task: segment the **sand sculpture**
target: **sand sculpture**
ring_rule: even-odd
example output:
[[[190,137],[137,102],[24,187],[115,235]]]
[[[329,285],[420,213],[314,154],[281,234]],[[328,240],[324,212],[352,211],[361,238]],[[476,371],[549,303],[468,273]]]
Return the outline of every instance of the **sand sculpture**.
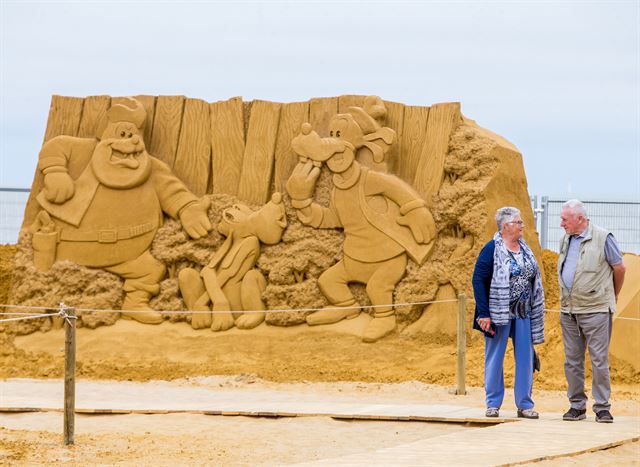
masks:
[[[126,294],[122,307],[123,315],[144,323],[156,324],[162,321],[162,315],[149,307],[149,298],[159,292],[159,284],[166,272],[166,267],[148,252],[156,232],[163,220],[163,212],[174,218],[178,218],[190,236],[197,239],[207,234],[212,227],[206,214],[209,204],[208,199],[198,200],[170,170],[168,166],[147,154],[142,134],[146,113],[144,107],[133,98],[110,107],[101,122],[95,138],[80,138],[62,135],[54,138],[44,144],[39,156],[38,169],[43,173],[43,187],[36,198],[42,209],[31,226],[34,263],[39,271],[48,271],[55,261],[69,260],[84,266],[101,268],[124,278],[123,290]],[[70,164],[83,167],[80,175],[74,180],[69,173]]]
[[[263,101],[243,102],[239,97],[212,103],[180,96],[136,96],[134,100],[101,96],[80,98],[53,96],[42,160],[35,178],[16,255],[12,301],[19,304],[53,306],[62,300],[78,308],[123,309],[148,306],[147,322],[186,321],[198,329],[252,328],[261,325],[321,325],[359,313],[367,322],[362,338],[373,342],[391,332],[423,332],[439,313],[448,313],[449,305],[398,305],[453,297],[469,290],[473,262],[480,248],[496,229],[492,218],[497,206],[518,205],[528,226],[533,224],[521,155],[512,144],[461,116],[459,103],[436,104],[429,107],[403,105],[371,96],[339,96],[285,104]],[[113,148],[123,171],[137,158],[148,158],[149,178],[138,186],[118,189],[103,186],[99,178],[93,199],[84,190],[87,168],[105,166],[105,147]],[[72,243],[53,231],[82,231],[105,190],[116,192],[117,201],[108,212],[112,219],[88,230],[112,230],[99,239]],[[132,291],[130,273],[117,267],[142,255],[157,271],[144,287]],[[79,311],[78,325],[90,327],[113,324],[120,315]],[[15,324],[15,332],[22,334],[50,328],[51,324],[29,321]],[[153,188],[161,179],[173,187],[166,196]],[[57,238],[55,255],[47,256],[46,238]],[[539,255],[535,232],[527,228],[526,239]],[[72,147],[68,158],[48,148]],[[119,239],[119,230],[126,228],[137,237]],[[190,310],[204,313],[161,314],[173,310]],[[99,260],[85,260],[94,246]],[[73,207],[89,201],[84,215]],[[131,231],[127,216],[135,217],[134,227],[148,225]],[[242,314],[242,310],[264,309],[268,312]],[[126,242],[137,244],[137,249],[119,248]],[[153,209],[140,208],[146,198]],[[273,308],[290,312],[267,313]]]
[[[217,250],[208,264],[199,271],[193,268],[186,268],[180,271],[179,284],[182,295],[189,310],[201,312],[212,310],[217,313],[194,313],[190,322],[194,329],[210,327],[214,331],[223,331],[235,326],[241,329],[252,329],[265,320],[265,312],[257,313],[256,310],[266,310],[261,296],[266,287],[266,280],[259,270],[255,268],[260,252],[260,243],[275,244],[280,241],[286,224],[286,216],[281,194],[274,193],[270,202],[257,211],[253,211],[246,205],[241,203],[225,210],[217,230],[227,237],[221,247]],[[235,313],[239,315],[236,320],[230,311],[237,312],[244,310],[252,312],[247,314]]]
[[[392,332],[396,326],[393,296],[395,286],[406,272],[407,254],[419,265],[424,262],[433,245],[436,224],[423,199],[409,186],[397,177],[366,168],[356,160],[356,150],[366,147],[371,158],[366,161],[374,166],[384,168],[384,157],[396,134],[389,128],[381,128],[374,118],[361,107],[349,107],[349,113],[335,115],[329,122],[330,137],[322,138],[307,124],[303,124],[302,133],[293,140],[292,147],[301,159],[288,179],[286,187],[301,223],[317,228],[342,228],[344,232],[343,258],[318,278],[318,285],[331,304],[329,309],[316,311],[305,318],[309,325],[328,324],[357,316],[361,308],[348,287],[349,282],[359,282],[367,285],[366,292],[374,308],[374,317],[363,334],[364,342],[374,342]],[[332,174],[333,186],[329,206],[325,207],[313,202],[313,194],[320,171],[319,165],[325,163]],[[367,141],[382,141],[382,145]]]

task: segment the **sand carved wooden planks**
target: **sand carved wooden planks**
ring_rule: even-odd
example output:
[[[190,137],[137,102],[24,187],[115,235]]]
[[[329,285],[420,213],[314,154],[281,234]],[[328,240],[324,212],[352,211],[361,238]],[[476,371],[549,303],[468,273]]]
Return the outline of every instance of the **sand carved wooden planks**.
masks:
[[[240,181],[245,144],[243,108],[243,103],[241,97],[235,97],[231,99],[210,104],[210,130],[212,154],[211,159],[212,185],[212,193],[221,193],[236,195]]]
[[[111,104],[111,96],[101,95],[103,96],[90,96],[84,99],[84,102],[82,116],[77,134],[80,137],[95,138],[98,125],[106,113]]]
[[[422,149],[425,144],[427,122],[430,110],[429,107],[415,106],[405,106],[404,113],[402,135],[401,141],[402,149],[401,157],[397,161],[397,175],[405,181],[412,184],[419,161],[422,154]]]
[[[328,127],[329,121],[334,115],[338,113],[338,98],[334,97],[329,98],[314,98],[309,101],[309,121],[313,129],[317,132],[320,137],[328,137]]]
[[[299,133],[301,124],[308,120],[321,136],[328,136],[328,122],[336,113],[347,112],[350,106],[363,106],[365,97],[357,95],[310,99],[306,102],[283,104],[262,101],[244,102],[239,97],[209,104],[201,100],[187,99],[183,96],[141,96],[134,97],[141,102],[147,112],[144,134],[146,146],[151,154],[166,162],[195,194],[224,193],[239,196],[248,202],[261,203],[267,201],[271,188],[281,191],[297,159],[290,146],[291,140]],[[436,104],[432,107],[408,106],[385,100],[387,111],[386,125],[396,130],[396,139],[387,157],[389,169],[414,186],[426,198],[439,190],[450,135],[461,119],[459,103]],[[106,96],[90,96],[85,99],[55,95],[52,99],[45,140],[61,134],[95,138],[96,129],[110,105],[123,98]],[[40,175],[36,174],[33,187],[36,192],[40,189]],[[33,209],[28,208],[24,226],[32,220]]]
[[[449,137],[461,121],[460,104],[455,103],[434,104],[430,109],[426,132],[426,140],[417,166],[413,185],[426,200],[438,192],[444,175],[444,162],[448,149]]]
[[[364,104],[365,96],[355,95],[345,95],[338,97],[338,113],[349,113],[349,107],[362,107]]]
[[[302,124],[309,121],[309,102],[299,102],[297,103],[283,104],[281,112],[275,155],[274,182],[275,191],[285,193],[285,184],[298,160],[297,156],[291,147],[291,140],[300,133]]]
[[[207,186],[209,177],[211,148],[210,139],[209,104],[199,99],[185,99],[184,109],[176,156],[173,168],[175,173],[195,195],[202,196],[207,192]]]
[[[242,170],[238,194],[239,198],[250,203],[263,204],[268,200],[273,169],[276,140],[280,114],[281,104],[267,101],[255,100],[252,106],[243,160]]]
[[[77,134],[82,114],[84,99],[80,98],[53,95],[52,99],[48,121],[44,140],[47,141],[55,136],[62,135],[76,136]]]
[[[399,163],[398,161],[402,153],[402,139],[404,119],[404,111],[405,105],[388,101],[384,101],[387,111],[386,125],[396,131],[396,138],[387,155],[387,165],[390,173],[396,173]]]
[[[84,99],[80,98],[54,95],[52,98],[44,140],[45,142],[56,136],[63,135],[76,136],[80,125],[84,103]],[[39,210],[39,206],[35,198],[41,189],[42,185],[42,175],[40,171],[36,170],[32,184],[31,190],[25,211],[22,228],[30,226]]]
[[[155,114],[156,98],[155,96],[143,95],[138,95],[133,97],[140,102],[144,107],[147,114],[145,122],[143,139],[149,153],[149,145],[151,144],[152,138],[153,126]]]
[[[157,100],[153,124],[152,137],[150,142],[146,141],[149,153],[166,163],[171,167],[174,166],[181,126],[185,97],[183,96],[159,96]]]

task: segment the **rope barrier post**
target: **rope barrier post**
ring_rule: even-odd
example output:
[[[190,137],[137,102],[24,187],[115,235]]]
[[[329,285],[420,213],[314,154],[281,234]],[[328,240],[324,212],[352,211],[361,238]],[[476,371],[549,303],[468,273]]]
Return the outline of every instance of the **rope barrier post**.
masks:
[[[462,293],[458,295],[457,338],[457,382],[456,395],[466,395],[466,389],[465,381],[466,377],[466,295]]]
[[[64,418],[63,422],[64,440],[65,445],[74,445],[75,411],[75,376],[76,354],[76,324],[75,309],[64,306],[64,303],[60,303],[59,308],[59,315],[64,318],[65,328],[65,365],[64,388]]]

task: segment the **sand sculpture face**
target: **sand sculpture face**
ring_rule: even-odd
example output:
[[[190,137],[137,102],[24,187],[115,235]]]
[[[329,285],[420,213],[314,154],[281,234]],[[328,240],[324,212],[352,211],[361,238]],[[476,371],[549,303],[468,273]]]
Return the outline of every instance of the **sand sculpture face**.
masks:
[[[235,326],[241,329],[251,329],[263,322],[266,314],[257,310],[266,310],[261,296],[266,287],[266,281],[258,269],[254,267],[260,254],[260,243],[273,244],[279,243],[287,223],[281,193],[273,193],[270,202],[254,212],[246,205],[239,203],[223,211],[222,218],[217,230],[228,238],[214,254],[208,265],[200,271],[192,268],[184,268],[179,275],[179,284],[182,296],[189,310],[197,312],[193,314],[191,324],[194,329],[209,328],[214,331],[223,331]],[[252,312],[241,314],[242,310]]]
[[[179,217],[187,233],[195,239],[205,235],[211,227],[207,214],[209,199],[198,200],[171,171],[166,165],[151,157],[146,151],[141,132],[147,113],[136,99],[127,99],[123,103],[113,105],[107,112],[97,132],[99,139],[59,136],[48,141],[41,150],[39,166],[44,177],[43,188],[37,198],[42,209],[31,229],[33,233],[34,261],[39,270],[47,270],[53,262],[67,259],[84,266],[102,268],[124,278],[124,291],[123,316],[147,323],[156,324],[163,320],[161,314],[149,308],[149,298],[159,292],[159,283],[165,275],[166,267],[148,252],[153,238],[163,219],[163,212],[173,217]],[[74,181],[68,173],[69,164],[84,166],[82,173]]]
[[[91,162],[94,172],[102,184],[109,187],[122,189],[131,188],[144,183],[148,178],[151,172],[151,162],[138,128],[131,122],[109,122],[94,152]]]

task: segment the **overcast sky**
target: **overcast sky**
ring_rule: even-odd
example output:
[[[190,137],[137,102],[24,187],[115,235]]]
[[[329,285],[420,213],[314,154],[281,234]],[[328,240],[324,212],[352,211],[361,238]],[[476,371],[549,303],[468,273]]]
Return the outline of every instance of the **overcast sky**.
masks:
[[[346,94],[373,94],[405,104],[424,105],[446,101],[461,101],[463,114],[513,142],[523,154],[530,194],[579,197],[586,199],[640,199],[640,127],[639,2],[544,1],[534,2],[467,1],[427,2],[114,2],[37,2],[0,0],[0,187],[30,187],[44,133],[51,95],[181,95],[213,101],[240,95],[247,101],[255,98],[285,102]]]

